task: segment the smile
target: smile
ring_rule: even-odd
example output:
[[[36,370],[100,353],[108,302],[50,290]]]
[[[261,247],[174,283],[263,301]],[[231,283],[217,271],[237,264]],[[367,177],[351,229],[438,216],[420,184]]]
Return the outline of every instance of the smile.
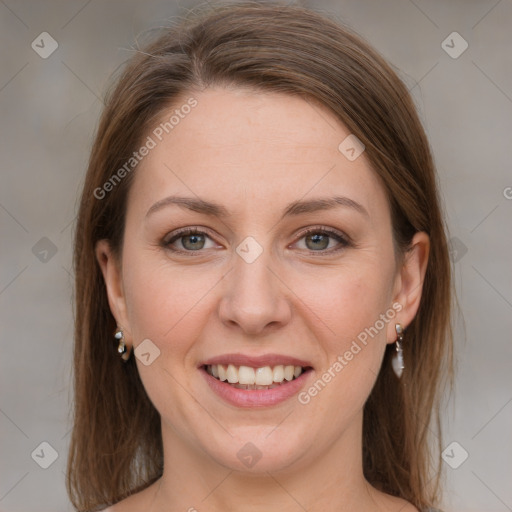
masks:
[[[203,365],[200,369],[210,388],[215,394],[226,402],[237,407],[248,408],[267,407],[276,405],[295,395],[304,387],[306,382],[313,372],[313,367],[307,367],[287,365],[265,366],[255,368],[243,365],[239,366],[231,365],[214,364],[210,365]]]

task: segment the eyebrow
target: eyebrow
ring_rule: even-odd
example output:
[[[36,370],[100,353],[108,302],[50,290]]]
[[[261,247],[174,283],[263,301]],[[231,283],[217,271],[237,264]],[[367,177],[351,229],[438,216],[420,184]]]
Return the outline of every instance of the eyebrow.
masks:
[[[339,196],[331,197],[297,201],[290,203],[285,209],[281,219],[290,216],[295,216],[318,211],[329,210],[341,207],[350,208],[369,218],[368,211],[359,203],[347,197]],[[157,202],[151,206],[146,214],[146,218],[155,212],[171,205],[175,205],[204,215],[221,218],[226,218],[232,216],[231,212],[220,204],[193,197],[169,196]]]

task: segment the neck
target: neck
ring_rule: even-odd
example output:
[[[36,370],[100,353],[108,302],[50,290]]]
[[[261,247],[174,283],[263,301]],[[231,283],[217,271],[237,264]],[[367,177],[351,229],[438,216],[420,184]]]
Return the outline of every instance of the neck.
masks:
[[[165,466],[162,478],[155,483],[151,511],[207,511],[234,510],[246,512],[267,512],[271,511],[288,512],[303,510],[311,512],[330,510],[358,512],[377,510],[378,492],[370,486],[364,477],[362,469],[362,415],[359,415],[334,445],[327,446],[318,454],[318,446],[322,445],[321,441],[305,449],[301,457],[287,467],[276,467],[275,471],[271,470],[257,471],[258,464],[246,471],[237,470],[221,465],[186,439],[178,438],[173,430],[162,427]]]

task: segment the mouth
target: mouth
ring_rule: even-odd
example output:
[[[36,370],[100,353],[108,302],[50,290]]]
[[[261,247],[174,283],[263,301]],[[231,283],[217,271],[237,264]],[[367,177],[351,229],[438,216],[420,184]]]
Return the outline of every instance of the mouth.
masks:
[[[224,401],[237,407],[246,408],[272,407],[288,401],[307,385],[314,377],[315,369],[308,360],[302,359],[286,354],[267,353],[259,355],[236,353],[230,353],[216,356],[200,363],[198,368],[210,390]]]
[[[312,371],[312,366],[286,365],[281,365],[254,367],[242,365],[238,366],[233,364],[206,364],[201,366],[202,370],[215,379],[237,389],[248,390],[267,390],[277,388],[285,385],[297,379],[306,373]]]

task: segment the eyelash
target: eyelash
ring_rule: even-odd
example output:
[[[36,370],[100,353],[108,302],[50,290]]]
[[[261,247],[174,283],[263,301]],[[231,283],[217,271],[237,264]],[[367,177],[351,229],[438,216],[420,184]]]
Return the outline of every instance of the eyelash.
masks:
[[[297,241],[311,234],[319,234],[326,235],[337,240],[341,246],[335,249],[315,251],[309,250],[310,254],[323,256],[324,255],[330,255],[338,252],[348,247],[353,245],[353,244],[349,237],[331,229],[323,227],[313,227],[301,232]],[[176,231],[170,239],[165,238],[163,242],[163,246],[175,253],[187,254],[192,256],[196,253],[201,254],[203,250],[194,251],[177,249],[170,247],[172,243],[184,237],[194,235],[205,235],[212,239],[208,232],[195,227],[193,228],[184,228]]]

